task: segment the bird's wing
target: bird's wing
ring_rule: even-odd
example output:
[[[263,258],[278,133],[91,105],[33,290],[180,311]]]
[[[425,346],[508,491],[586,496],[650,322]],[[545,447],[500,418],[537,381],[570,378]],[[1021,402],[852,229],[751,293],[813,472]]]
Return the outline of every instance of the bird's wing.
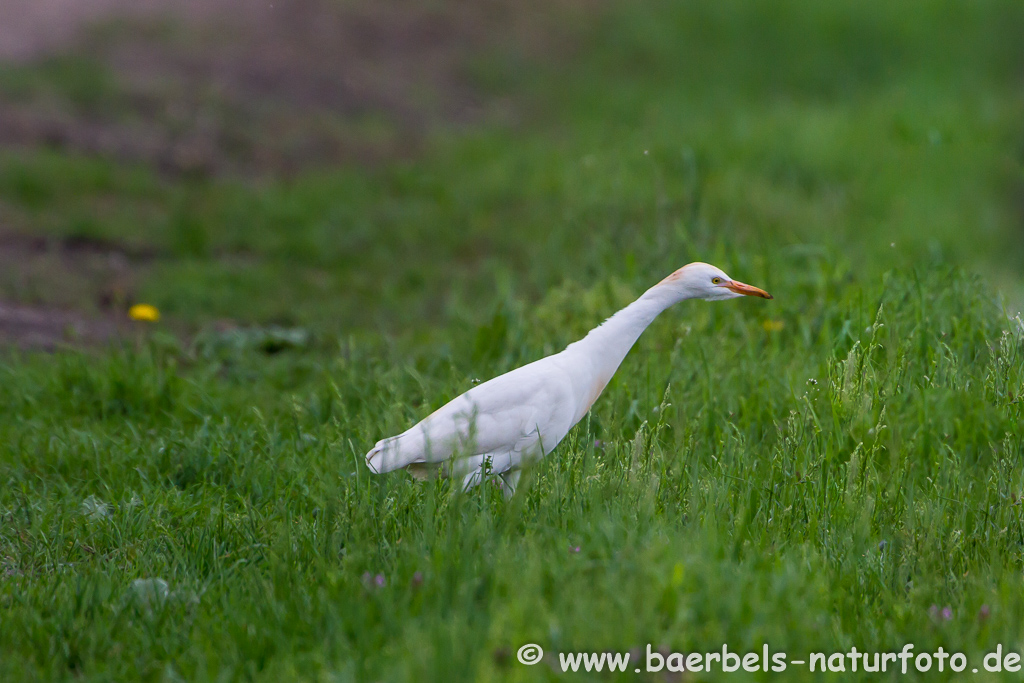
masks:
[[[402,434],[379,441],[366,456],[367,467],[380,474],[416,463],[442,462],[456,455],[469,456],[513,449],[532,433],[536,433],[545,452],[550,451],[570,428],[575,405],[571,384],[565,372],[549,357],[497,377],[462,394]]]

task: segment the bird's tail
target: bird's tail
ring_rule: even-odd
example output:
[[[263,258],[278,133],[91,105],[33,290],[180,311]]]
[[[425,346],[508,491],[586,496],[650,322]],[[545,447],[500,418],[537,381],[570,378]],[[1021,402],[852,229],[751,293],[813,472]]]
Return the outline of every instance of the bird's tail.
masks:
[[[407,432],[399,435],[380,440],[375,445],[366,455],[366,464],[371,471],[378,474],[389,472],[406,467],[414,463],[424,461],[422,444],[424,438]]]
[[[378,444],[366,454],[365,461],[368,468],[374,473],[379,474],[383,472],[383,459],[384,457],[380,443],[379,441]]]

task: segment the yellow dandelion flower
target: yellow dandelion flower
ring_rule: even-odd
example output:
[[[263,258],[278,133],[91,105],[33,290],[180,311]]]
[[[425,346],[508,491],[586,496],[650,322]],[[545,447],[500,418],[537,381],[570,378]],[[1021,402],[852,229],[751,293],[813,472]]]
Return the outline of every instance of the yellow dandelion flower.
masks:
[[[136,304],[131,306],[128,312],[129,317],[133,320],[151,322],[157,322],[160,318],[160,312],[156,307],[148,304]]]
[[[776,332],[782,330],[784,327],[784,322],[781,320],[764,320],[762,324],[763,328],[768,332]]]

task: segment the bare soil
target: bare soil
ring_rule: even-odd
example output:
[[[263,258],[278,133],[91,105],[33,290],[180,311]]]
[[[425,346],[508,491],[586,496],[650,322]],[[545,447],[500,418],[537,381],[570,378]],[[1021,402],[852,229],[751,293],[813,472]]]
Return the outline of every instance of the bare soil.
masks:
[[[427,134],[438,128],[469,125],[489,116],[514,117],[514,108],[506,98],[478,92],[471,74],[482,54],[496,60],[563,52],[573,17],[595,9],[576,0],[451,0],[416,3],[399,0],[0,0],[0,68],[26,74],[18,88],[0,88],[0,148],[52,148],[148,165],[169,176],[287,176],[312,167],[370,163],[416,154]],[[30,236],[32,229],[8,218],[0,202],[0,342],[48,349],[70,341],[85,342],[109,339],[132,297],[133,283],[139,280],[147,258],[120,245],[62,242]]]
[[[133,300],[134,284],[138,276],[137,268],[147,256],[123,253],[114,245],[79,239],[58,240],[7,233],[0,233],[0,326],[0,347],[13,345],[21,348],[52,349],[67,345],[81,346],[108,342],[124,334],[133,327],[125,314]]]
[[[54,350],[63,347],[107,343],[124,334],[125,326],[120,327],[112,319],[104,317],[87,317],[75,312],[48,308],[6,304],[0,301],[0,346],[13,346],[24,349]]]
[[[399,0],[292,0],[256,3],[249,0],[142,0],[7,0],[0,4],[0,55],[30,63],[67,53],[92,62],[102,75],[93,88],[41,85],[29,93],[0,95],[0,144],[49,146],[153,164],[170,173],[207,174],[288,174],[312,166],[413,155],[425,134],[439,125],[464,125],[496,111],[510,117],[508,101],[480,96],[469,73],[478,55],[527,54],[564,45],[552,27],[572,25],[558,18],[571,14],[573,1],[449,0],[441,3],[410,3]]]
[[[129,14],[136,16],[152,15],[175,3],[149,0],[5,0],[0,5],[0,60],[27,60],[65,49],[67,45],[77,39],[81,32],[88,27],[107,18]],[[202,7],[205,3],[190,3]]]

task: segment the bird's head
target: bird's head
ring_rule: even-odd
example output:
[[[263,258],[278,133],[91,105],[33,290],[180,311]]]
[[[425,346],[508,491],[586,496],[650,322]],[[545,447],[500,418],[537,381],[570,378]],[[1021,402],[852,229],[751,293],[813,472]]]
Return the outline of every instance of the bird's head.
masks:
[[[658,286],[669,288],[681,299],[702,299],[710,301],[724,300],[744,296],[753,296],[768,299],[774,298],[764,290],[732,279],[720,269],[707,263],[695,262],[682,267],[663,280]]]

